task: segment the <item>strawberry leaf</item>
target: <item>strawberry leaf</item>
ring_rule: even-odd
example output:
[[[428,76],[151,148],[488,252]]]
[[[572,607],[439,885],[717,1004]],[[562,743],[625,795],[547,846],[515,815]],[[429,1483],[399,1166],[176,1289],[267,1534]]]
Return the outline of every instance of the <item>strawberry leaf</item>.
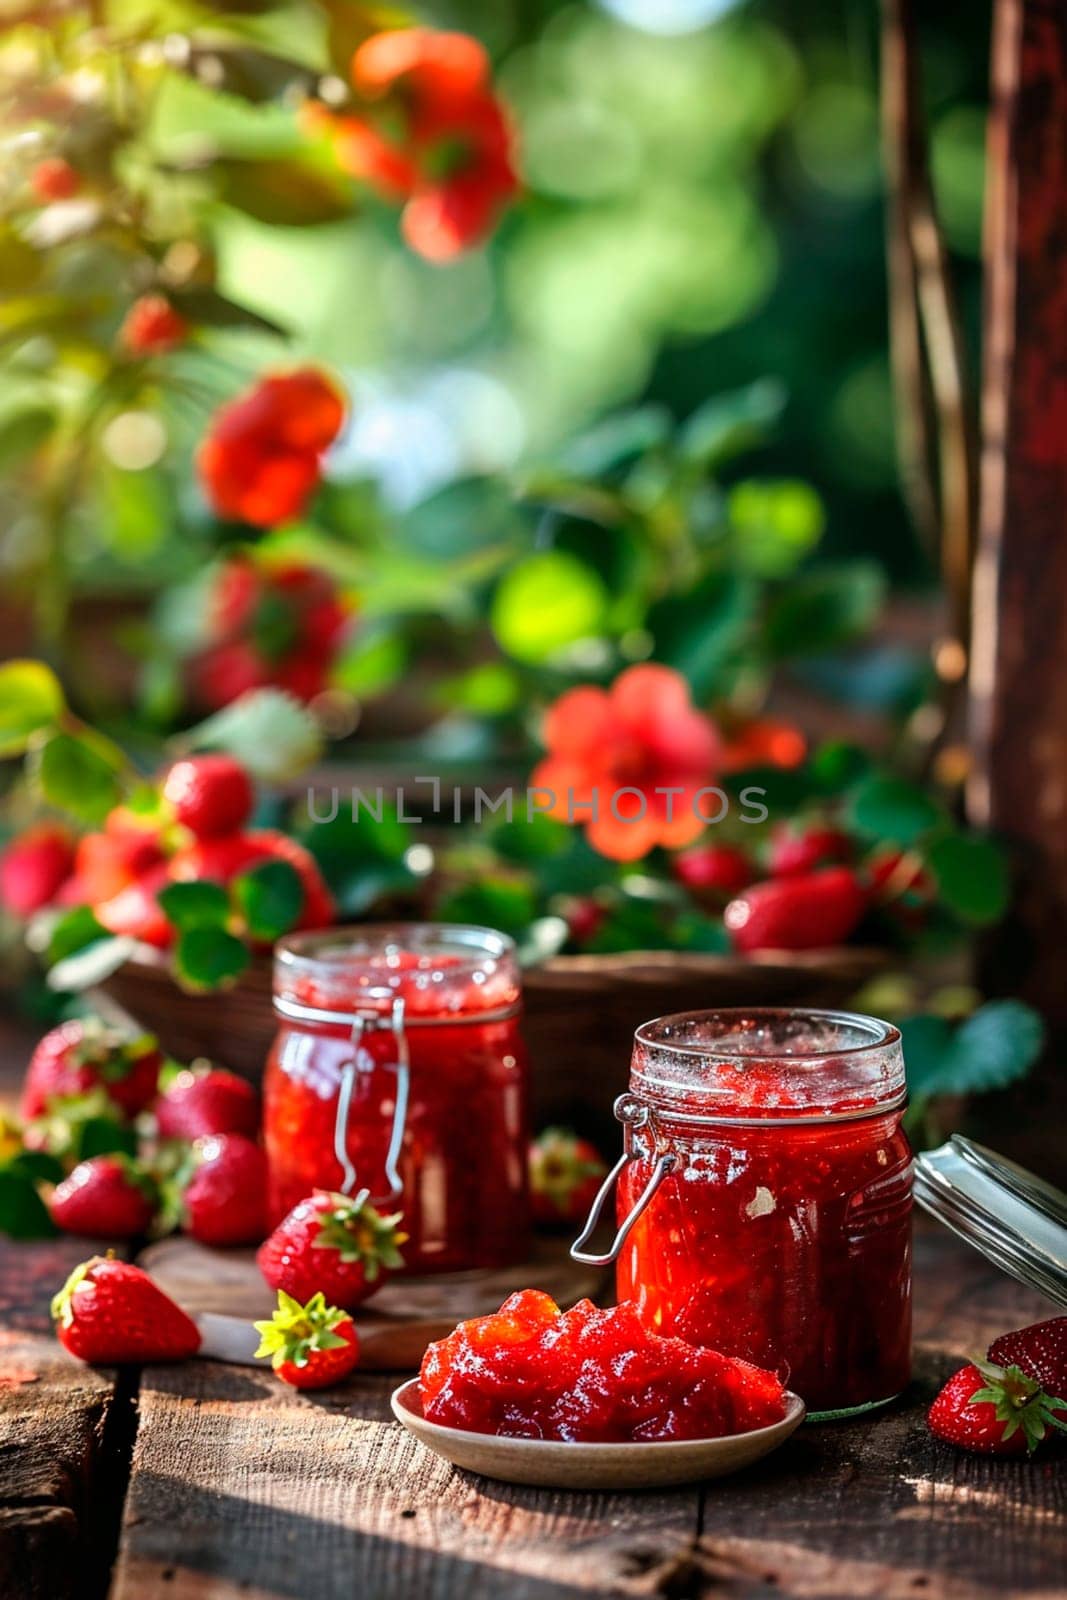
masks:
[[[230,913],[229,899],[223,886],[210,881],[171,883],[157,894],[157,901],[170,922],[181,931],[197,928],[210,927],[224,928]]]
[[[1007,862],[1003,852],[994,842],[984,838],[952,833],[934,840],[926,853],[927,863],[936,880],[940,896],[945,906],[963,921],[978,926],[996,922],[1004,913],[1009,902],[1010,888]]]
[[[195,991],[216,989],[236,981],[250,964],[250,953],[240,939],[218,926],[195,926],[181,932],[174,951],[175,972],[181,986]]]
[[[0,669],[0,755],[15,755],[23,752],[32,738],[55,723],[64,710],[64,696],[59,682],[49,667],[38,661],[21,659],[6,662]]]
[[[237,877],[232,886],[234,899],[251,937],[257,941],[272,942],[293,928],[303,908],[305,896],[300,876],[289,862],[279,860],[262,863]]]
[[[55,1236],[58,1231],[30,1176],[10,1165],[0,1170],[0,1232],[13,1239],[22,1240],[44,1239]]]

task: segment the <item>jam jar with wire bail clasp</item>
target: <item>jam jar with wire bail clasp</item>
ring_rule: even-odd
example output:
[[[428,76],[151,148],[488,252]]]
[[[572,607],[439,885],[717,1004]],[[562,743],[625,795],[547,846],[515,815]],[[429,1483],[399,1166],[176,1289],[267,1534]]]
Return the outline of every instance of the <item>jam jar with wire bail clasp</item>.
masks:
[[[910,1376],[912,1155],[902,1125],[906,1083],[898,1029],[857,1013],[754,1008],[680,1014],[645,1023],[636,1032],[629,1090],[615,1105],[625,1129],[625,1151],[601,1191],[586,1229],[571,1251],[580,1261],[617,1262],[617,1292],[656,1333],[681,1337],[775,1370],[818,1416],[851,1414],[885,1403],[901,1391]],[[607,1255],[593,1255],[585,1248],[615,1179],[618,1183],[617,1236]]]
[[[273,1001],[280,1025],[268,1059],[264,1088],[264,1131],[270,1174],[270,1217],[273,1225],[316,1188],[369,1195],[376,1205],[403,1212],[405,1272],[422,1273],[495,1267],[522,1259],[528,1242],[526,1058],[520,1034],[521,982],[514,945],[505,935],[480,927],[415,924],[337,929],[289,937],[276,946]]]

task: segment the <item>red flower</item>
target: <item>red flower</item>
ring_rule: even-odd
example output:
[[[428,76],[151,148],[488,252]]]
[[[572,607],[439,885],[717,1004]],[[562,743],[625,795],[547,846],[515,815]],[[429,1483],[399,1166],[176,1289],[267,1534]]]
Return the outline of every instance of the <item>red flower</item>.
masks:
[[[77,194],[81,186],[81,176],[67,160],[57,156],[44,159],[34,167],[30,176],[30,183],[37,200],[46,203],[68,199]]]
[[[28,917],[53,901],[68,878],[74,866],[74,842],[68,829],[57,823],[40,823],[27,829],[12,839],[0,855],[0,902],[19,917]]]
[[[555,800],[550,812],[560,820],[585,823],[587,841],[602,854],[616,860],[637,860],[658,845],[676,849],[693,841],[720,809],[716,798],[698,800],[699,790],[712,785],[720,753],[718,734],[712,722],[692,705],[687,682],[676,670],[647,663],[624,670],[609,691],[590,686],[567,691],[548,712],[543,733],[549,753],[532,774],[531,787],[552,791]],[[589,809],[595,798],[596,815]]]
[[[289,373],[269,376],[216,412],[197,457],[203,489],[218,515],[270,528],[300,515],[320,480],[323,456],[339,432],[346,414],[342,395],[331,381],[315,368],[302,368]]]
[[[333,116],[322,107],[305,112],[305,126],[330,133],[337,160],[348,172],[369,182],[387,199],[405,201],[401,228],[410,247],[430,260],[445,262],[486,237],[518,187],[512,156],[513,135],[503,108],[492,91],[488,56],[481,45],[468,35],[420,28],[381,31],[361,44],[352,61],[352,80],[357,93],[368,105],[368,114]]]
[[[189,325],[164,295],[152,293],[142,296],[131,306],[120,328],[119,340],[123,347],[132,354],[140,357],[165,354],[182,344],[188,335]]]
[[[325,689],[345,631],[352,617],[352,607],[338,591],[331,576],[319,569],[296,564],[274,568],[262,567],[242,555],[228,560],[219,571],[210,600],[208,622],[209,644],[190,661],[190,673],[194,695],[205,706],[218,709],[250,690],[267,686],[283,687],[303,701],[311,700]]]

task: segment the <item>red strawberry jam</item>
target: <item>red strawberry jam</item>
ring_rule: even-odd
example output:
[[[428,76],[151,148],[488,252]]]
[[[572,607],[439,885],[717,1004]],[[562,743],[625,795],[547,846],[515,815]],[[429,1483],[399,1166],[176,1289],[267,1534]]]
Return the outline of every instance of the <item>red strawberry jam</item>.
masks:
[[[511,1295],[496,1314],[461,1323],[449,1337],[429,1346],[421,1366],[420,1385],[423,1414],[428,1420],[458,1428],[507,1436],[589,1442],[614,1442],[718,1437],[770,1425],[785,1416],[785,1390],[775,1375],[711,1350],[653,1334],[626,1303],[603,1311],[584,1299],[565,1314],[544,1292],[527,1290]]]
[[[502,1265],[523,1258],[528,1234],[526,1159],[526,1058],[519,1031],[521,987],[513,946],[504,936],[487,929],[412,925],[300,935],[279,944],[275,964],[275,1005],[281,1024],[266,1067],[263,1128],[270,1167],[270,1218],[272,1226],[315,1189],[343,1190],[347,1173],[337,1154],[338,1095],[345,1069],[355,1061],[351,1104],[339,1138],[356,1177],[348,1190],[370,1189],[370,1196],[403,1213],[405,1273],[421,1273]],[[402,1190],[392,1194],[387,1159],[396,1123],[403,1120],[396,1171]],[[411,1065],[406,1115],[396,1118],[402,1091],[396,1063],[406,1050]],[[402,1002],[401,1039],[394,1030],[396,1001]]]
[[[618,1294],[632,1301],[646,1326],[777,1370],[815,1412],[855,1410],[888,1400],[906,1385],[910,1371],[911,1154],[901,1123],[905,1083],[898,1031],[883,1022],[842,1013],[757,1011],[682,1014],[646,1024],[637,1032],[628,1102],[622,1111],[631,1159],[619,1180],[619,1222],[633,1211],[663,1156],[674,1158],[670,1170],[626,1240],[617,1261]]]

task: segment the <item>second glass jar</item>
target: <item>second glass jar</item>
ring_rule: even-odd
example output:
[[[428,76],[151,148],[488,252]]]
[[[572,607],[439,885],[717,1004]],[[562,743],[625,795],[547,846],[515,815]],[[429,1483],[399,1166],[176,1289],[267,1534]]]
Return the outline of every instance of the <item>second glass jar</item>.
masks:
[[[903,1389],[910,1375],[911,1285],[911,1154],[901,1123],[906,1090],[899,1032],[876,1019],[846,1013],[755,1009],[684,1014],[647,1023],[636,1033],[629,1093],[616,1108],[626,1127],[625,1153],[619,1169],[617,1290],[654,1329],[778,1370],[814,1413],[845,1413],[883,1403]]]
[[[273,1224],[315,1187],[350,1192],[367,1189],[376,1205],[403,1212],[405,1271],[419,1273],[497,1266],[521,1259],[528,1245],[526,1059],[519,1031],[521,983],[512,941],[490,929],[444,925],[414,924],[332,930],[282,940],[275,955],[274,1001],[280,1027],[269,1057],[264,1088],[264,1131],[270,1171],[270,1211]]]

